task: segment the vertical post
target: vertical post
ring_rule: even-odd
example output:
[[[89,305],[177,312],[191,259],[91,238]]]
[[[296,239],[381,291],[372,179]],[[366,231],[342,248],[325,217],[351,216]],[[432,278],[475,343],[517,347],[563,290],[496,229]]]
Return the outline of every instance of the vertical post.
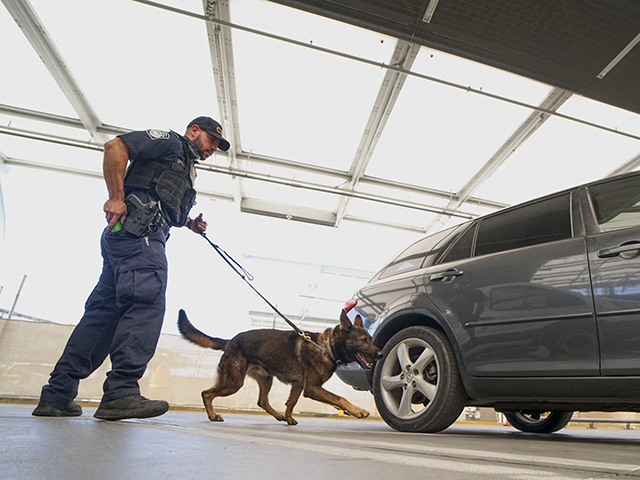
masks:
[[[17,293],[10,311],[9,311],[7,319],[3,321],[2,327],[0,330],[0,343],[1,343],[3,335],[7,325],[9,322],[13,313],[20,294],[24,284],[27,277],[27,275],[24,275],[21,283]]]
[[[27,277],[26,273],[25,275],[24,275],[17,293],[12,306],[8,314],[7,320],[10,320],[14,311],[16,305]]]

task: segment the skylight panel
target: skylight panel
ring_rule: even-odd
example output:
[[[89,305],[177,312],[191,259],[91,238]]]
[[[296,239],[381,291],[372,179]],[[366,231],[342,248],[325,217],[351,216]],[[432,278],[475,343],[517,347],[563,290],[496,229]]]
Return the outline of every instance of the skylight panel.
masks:
[[[235,30],[233,36],[240,123],[243,134],[243,150],[314,164],[320,164],[333,168],[348,169],[355,155],[384,74],[381,69],[329,54]],[[343,24],[265,2],[240,2],[232,7],[232,19],[236,22],[310,44],[385,61],[391,57],[395,43],[382,36]],[[276,22],[265,21],[275,15],[282,21]]]
[[[0,11],[0,63],[3,73],[0,77],[0,104],[54,113],[61,115],[75,115],[73,110],[42,62],[14,20],[3,6]]]
[[[530,200],[540,196],[601,178],[629,159],[640,151],[640,142],[603,131],[558,118],[552,118],[509,158],[495,174],[480,187],[475,194],[512,204]]]

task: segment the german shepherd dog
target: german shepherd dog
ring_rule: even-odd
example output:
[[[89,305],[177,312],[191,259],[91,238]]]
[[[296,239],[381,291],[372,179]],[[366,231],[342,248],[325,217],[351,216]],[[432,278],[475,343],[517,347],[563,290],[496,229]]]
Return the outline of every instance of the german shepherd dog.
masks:
[[[354,362],[369,370],[381,356],[380,350],[373,344],[370,336],[363,327],[361,316],[356,316],[353,326],[343,309],[339,325],[332,329],[328,328],[322,333],[307,333],[318,346],[314,345],[295,332],[267,329],[246,331],[229,340],[211,337],[198,330],[190,323],[184,310],[179,311],[178,329],[186,340],[203,347],[224,351],[218,366],[218,376],[216,384],[211,388],[202,392],[202,397],[209,421],[223,421],[222,416],[213,409],[213,398],[233,395],[242,387],[246,374],[256,380],[259,387],[258,405],[279,421],[285,421],[289,425],[296,425],[297,421],[291,415],[301,394],[308,398],[334,406],[358,418],[367,418],[369,412],[352,404],[345,399],[324,389],[322,385],[332,376],[338,365]],[[269,404],[268,397],[274,377],[291,387],[284,414],[277,411]]]

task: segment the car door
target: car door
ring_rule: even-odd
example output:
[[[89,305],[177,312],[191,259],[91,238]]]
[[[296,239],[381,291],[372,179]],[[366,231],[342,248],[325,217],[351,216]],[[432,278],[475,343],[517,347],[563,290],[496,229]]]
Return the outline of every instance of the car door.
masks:
[[[600,342],[602,375],[640,375],[640,175],[631,175],[587,187],[589,199],[584,217],[593,219],[593,226],[587,237],[588,250]]]
[[[558,376],[597,375],[599,371],[597,336],[584,236],[572,237],[571,194],[564,194],[494,214],[481,220],[476,231],[468,231],[445,256],[440,264],[431,266],[427,274],[427,290],[433,301],[447,319],[455,333],[467,372],[475,376]],[[468,245],[469,255],[460,254],[459,244]]]

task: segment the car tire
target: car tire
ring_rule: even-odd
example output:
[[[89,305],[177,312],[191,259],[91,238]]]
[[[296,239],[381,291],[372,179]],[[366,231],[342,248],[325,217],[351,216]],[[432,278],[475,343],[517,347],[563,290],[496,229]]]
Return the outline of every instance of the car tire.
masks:
[[[392,337],[383,348],[383,358],[378,361],[374,372],[373,393],[377,408],[384,421],[391,427],[399,431],[408,432],[436,433],[449,427],[459,416],[464,408],[467,397],[461,380],[455,355],[451,345],[445,334],[438,330],[423,326],[414,326],[402,330]]]
[[[532,433],[553,433],[565,427],[572,418],[573,412],[530,412],[519,411],[515,412],[503,412],[510,425],[523,432]]]

